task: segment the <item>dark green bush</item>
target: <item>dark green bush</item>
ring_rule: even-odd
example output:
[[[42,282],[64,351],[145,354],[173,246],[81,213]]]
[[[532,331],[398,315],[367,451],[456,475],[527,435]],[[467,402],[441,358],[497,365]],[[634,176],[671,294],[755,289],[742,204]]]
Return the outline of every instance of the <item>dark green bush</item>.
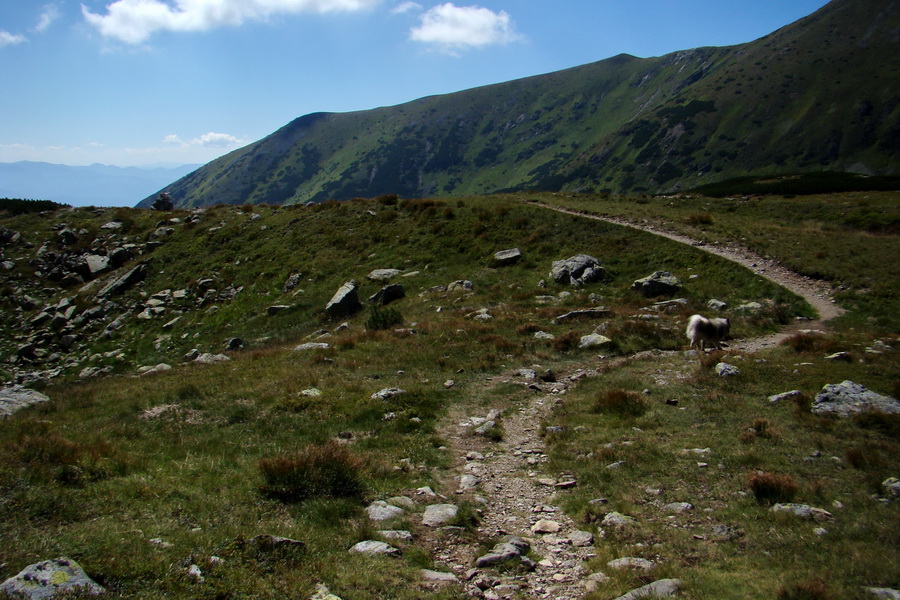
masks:
[[[398,310],[391,308],[381,308],[372,305],[370,315],[366,322],[366,328],[370,330],[385,330],[403,323],[403,318]]]

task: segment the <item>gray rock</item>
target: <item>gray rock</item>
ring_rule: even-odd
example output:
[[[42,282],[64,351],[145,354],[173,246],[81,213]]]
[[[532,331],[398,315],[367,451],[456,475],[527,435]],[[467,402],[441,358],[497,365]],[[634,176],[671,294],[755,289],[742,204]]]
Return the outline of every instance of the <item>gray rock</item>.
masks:
[[[320,342],[309,342],[300,344],[293,349],[296,351],[321,350],[325,350],[330,347],[328,343]]]
[[[585,531],[574,531],[567,537],[574,547],[588,547],[592,545],[594,541],[594,536],[591,532]]]
[[[616,570],[625,569],[636,569],[649,570],[655,567],[653,562],[646,559],[634,557],[624,557],[612,560],[607,563],[608,567]]]
[[[666,271],[656,271],[647,277],[634,281],[631,287],[632,290],[640,292],[644,296],[648,298],[673,294],[680,290],[682,286],[682,282],[670,272]]]
[[[762,304],[755,302],[750,302],[741,305],[736,308],[736,312],[756,312],[762,309]]]
[[[405,287],[401,284],[390,284],[382,288],[368,299],[368,303],[375,304],[386,305],[394,301],[405,297]]]
[[[694,507],[692,504],[685,502],[675,502],[664,505],[662,508],[663,511],[670,514],[678,514],[690,511],[694,509]]]
[[[893,477],[889,477],[883,481],[881,485],[886,497],[891,498],[900,498],[900,479]]]
[[[91,595],[96,595],[104,593],[105,589],[89,578],[85,572],[78,563],[65,557],[45,561],[28,566],[17,575],[0,584],[0,591],[11,596],[27,598],[33,600],[52,598],[59,594],[75,592],[76,590]]]
[[[900,403],[892,397],[881,395],[869,390],[863,386],[848,380],[838,384],[828,384],[816,395],[811,408],[812,413],[818,415],[832,414],[843,417],[866,412],[881,412],[891,414],[900,414]]]
[[[603,519],[601,523],[605,526],[611,526],[617,528],[625,527],[636,522],[637,521],[633,517],[627,516],[617,512],[608,513]]]
[[[404,530],[379,530],[378,534],[387,539],[407,541],[410,541],[414,538],[411,532]]]
[[[875,596],[875,597],[887,600],[900,600],[900,590],[889,588],[864,587],[864,589],[869,593]]]
[[[454,520],[458,513],[458,506],[451,504],[436,504],[427,506],[422,519],[422,524],[429,527],[438,527],[446,524]]]
[[[474,287],[473,283],[469,280],[457,280],[447,285],[447,292],[465,292],[472,291]]]
[[[144,279],[149,269],[147,263],[142,263],[129,270],[121,276],[114,279],[108,283],[98,292],[97,297],[102,298],[123,293]]]
[[[318,583],[316,586],[316,592],[308,600],[342,600],[340,597],[333,594],[331,592],[324,584]]]
[[[223,362],[231,360],[227,355],[222,354],[202,353],[194,359],[194,363],[205,364],[213,364],[219,362]]]
[[[381,541],[368,540],[357,543],[348,551],[354,553],[358,553],[370,555],[378,555],[399,556],[401,553],[399,549]]]
[[[504,266],[514,264],[523,258],[519,248],[513,248],[511,249],[503,250],[499,251],[494,254],[494,264],[497,266]]]
[[[496,420],[488,420],[483,423],[474,429],[474,433],[482,436],[486,435],[497,426]]]
[[[479,568],[489,567],[509,560],[520,559],[530,550],[530,545],[522,539],[516,536],[505,536],[502,541],[494,546],[490,552],[476,559],[475,566]]]
[[[402,516],[405,512],[402,508],[389,504],[383,501],[375,501],[366,508],[366,511],[370,520],[379,522],[386,521]]]
[[[19,385],[0,389],[0,418],[4,418],[23,408],[36,404],[43,403],[49,401],[49,397],[41,393]]]
[[[455,574],[451,573],[434,571],[426,569],[421,569],[421,575],[425,581],[436,583],[457,583],[460,581]]]
[[[852,356],[848,352],[843,351],[837,352],[827,356],[825,356],[825,360],[837,361],[848,362],[852,362]]]
[[[110,265],[109,257],[95,254],[88,254],[83,256],[85,275],[89,278],[93,278],[109,269]]]
[[[362,307],[358,297],[357,285],[354,280],[351,280],[340,287],[328,303],[325,308],[326,313],[333,318],[348,316],[358,312]]]
[[[718,376],[723,377],[731,377],[738,376],[741,374],[740,370],[736,367],[732,365],[722,362],[721,362],[716,365],[715,369]]]
[[[118,268],[135,258],[134,253],[129,249],[122,247],[118,247],[108,254],[109,261],[112,268]]]
[[[769,510],[774,513],[787,514],[803,519],[812,520],[819,522],[825,521],[833,519],[833,515],[823,509],[813,507],[804,504],[788,503],[777,503]]]
[[[367,275],[367,279],[380,282],[387,282],[400,275],[401,271],[397,269],[390,269],[377,269],[372,271]]]
[[[534,524],[531,529],[532,533],[540,534],[555,533],[559,532],[560,528],[560,524],[554,521],[545,519],[541,519]]]
[[[707,303],[707,307],[713,310],[717,311],[721,311],[727,308],[727,303],[716,299],[710,299]]]
[[[604,277],[605,271],[597,259],[589,255],[583,254],[579,254],[566,259],[553,262],[548,276],[555,281],[562,284],[577,285],[592,283],[598,281]]]
[[[385,388],[376,392],[371,395],[371,399],[378,400],[387,401],[395,397],[406,393],[406,391],[398,388]]]
[[[777,403],[782,401],[787,400],[800,396],[802,396],[802,392],[799,390],[792,390],[787,392],[786,392],[769,396],[768,398],[769,402],[773,403]]]
[[[290,305],[272,305],[267,308],[267,316],[273,316],[277,314],[290,308]]]
[[[286,280],[282,288],[282,293],[286,293],[292,291],[299,285],[302,278],[302,273],[291,273]]]
[[[605,318],[610,316],[613,313],[605,307],[596,307],[594,308],[584,309],[572,311],[556,317],[552,321],[555,325],[566,321],[577,319]]]
[[[614,600],[637,600],[647,598],[663,598],[675,596],[682,584],[682,581],[678,579],[661,579],[630,591]]]
[[[609,338],[597,333],[593,333],[581,337],[578,346],[580,348],[587,348],[596,347],[608,344],[613,341]]]

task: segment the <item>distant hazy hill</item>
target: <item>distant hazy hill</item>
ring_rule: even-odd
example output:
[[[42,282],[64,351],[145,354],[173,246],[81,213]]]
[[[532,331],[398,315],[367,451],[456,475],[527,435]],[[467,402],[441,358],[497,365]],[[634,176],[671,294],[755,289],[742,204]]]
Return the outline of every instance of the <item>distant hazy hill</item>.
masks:
[[[373,110],[341,114],[321,113],[302,116],[264,139],[218,159],[165,188],[182,207],[224,203],[299,203],[396,193],[406,196],[444,196],[527,189],[576,191],[666,192],[744,175],[828,170],[887,175],[900,173],[900,46],[900,5],[890,0],[835,0],[814,14],[756,41],[733,47],[701,48],[645,59],[624,55],[562,71]]]
[[[142,168],[132,167],[123,168],[98,164],[87,166],[70,166],[38,162],[23,161],[14,163],[0,163],[0,197],[51,200],[55,202],[80,206],[88,205],[103,206],[132,206],[147,195],[196,169],[198,165],[184,165],[177,167]]]

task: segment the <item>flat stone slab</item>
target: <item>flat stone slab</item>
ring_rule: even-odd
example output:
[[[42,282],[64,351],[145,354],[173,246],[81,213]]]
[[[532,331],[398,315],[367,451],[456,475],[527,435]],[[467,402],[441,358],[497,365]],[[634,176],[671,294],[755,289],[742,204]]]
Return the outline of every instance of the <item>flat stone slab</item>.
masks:
[[[49,401],[49,397],[39,392],[20,385],[13,385],[15,386],[0,389],[0,418],[5,418],[23,408],[33,405]]]
[[[366,511],[370,519],[374,521],[385,521],[402,516],[404,514],[404,510],[400,507],[394,506],[383,501],[375,501],[366,508]]]
[[[371,540],[367,540],[358,543],[351,547],[349,552],[354,553],[358,553],[370,555],[381,555],[396,556],[400,554],[400,550],[384,542]]]
[[[431,527],[436,527],[444,525],[455,519],[458,513],[458,506],[451,504],[437,504],[433,505],[429,505],[426,509],[422,519],[422,524]]]
[[[661,579],[631,591],[615,599],[616,600],[637,600],[647,598],[665,598],[674,596],[682,585],[682,581],[678,579]]]

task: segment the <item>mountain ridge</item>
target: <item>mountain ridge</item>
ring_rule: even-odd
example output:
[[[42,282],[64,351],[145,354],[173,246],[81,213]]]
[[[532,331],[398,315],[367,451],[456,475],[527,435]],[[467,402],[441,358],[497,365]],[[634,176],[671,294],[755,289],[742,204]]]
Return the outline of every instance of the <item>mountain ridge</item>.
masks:
[[[554,72],[415,100],[399,105],[346,113],[314,113],[297,118],[263,139],[224,156],[163,189],[182,207],[216,204],[280,204],[311,203],[395,193],[405,196],[452,196],[526,190],[580,192],[668,193],[736,176],[825,170],[887,175],[897,174],[900,122],[897,82],[900,11],[892,0],[834,1],[811,15],[752,42],[735,46],[694,48],[648,59],[624,54]],[[138,205],[149,206],[155,194]]]

